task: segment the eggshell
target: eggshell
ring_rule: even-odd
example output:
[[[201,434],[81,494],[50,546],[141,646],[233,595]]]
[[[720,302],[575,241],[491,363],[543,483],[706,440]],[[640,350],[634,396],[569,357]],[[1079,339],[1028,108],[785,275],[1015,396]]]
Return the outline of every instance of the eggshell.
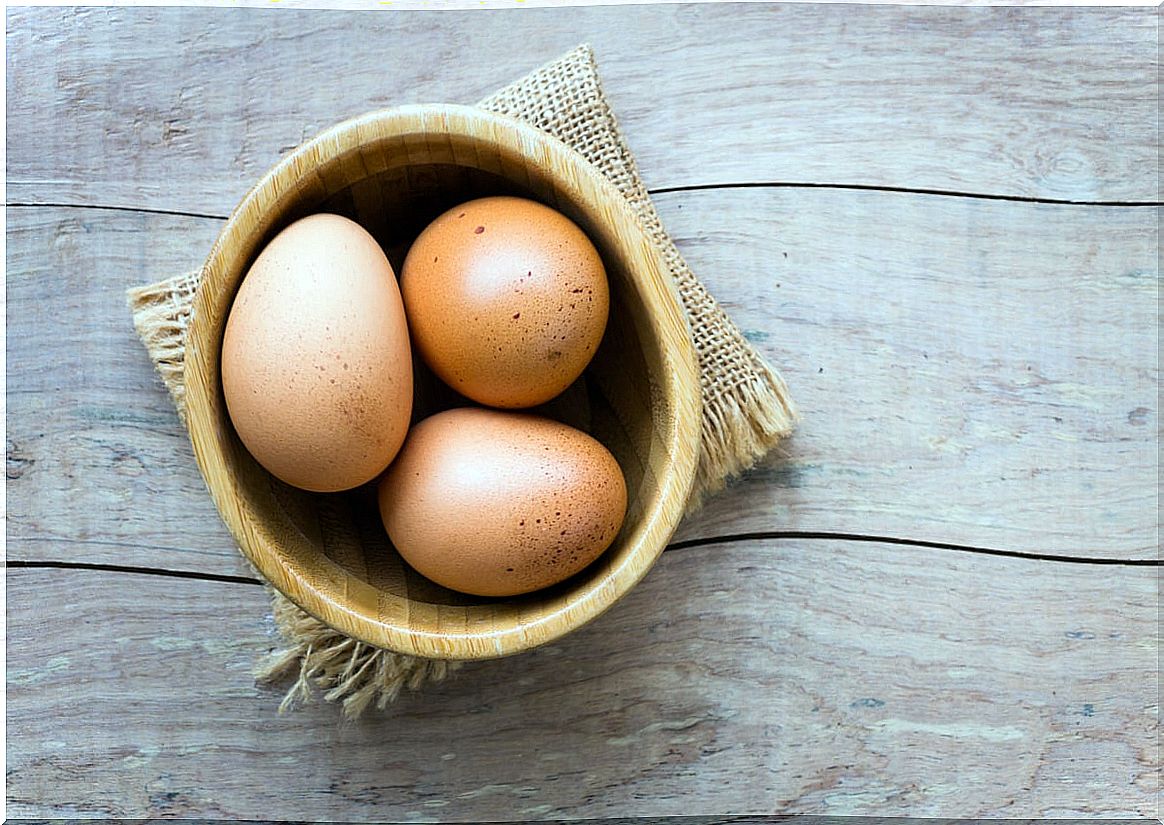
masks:
[[[245,447],[268,471],[289,484],[312,491],[332,492],[355,487],[376,478],[395,457],[406,435],[412,404],[412,363],[405,316],[394,272],[376,240],[355,222],[338,215],[316,214],[295,222],[278,234],[259,254],[239,288],[225,328],[221,361],[223,391],[231,420]]]
[[[469,399],[495,407],[518,408],[539,405],[561,392],[580,375],[597,350],[605,329],[609,308],[609,292],[605,269],[597,249],[580,228],[562,214],[535,201],[513,197],[488,197],[467,202],[442,214],[414,241],[402,266],[401,287],[415,349],[440,378]]]
[[[476,408],[458,408],[433,415],[413,427],[401,452],[379,484],[379,506],[386,530],[402,557],[424,576],[450,589],[481,596],[513,596],[558,583],[591,564],[615,539],[625,516],[628,495],[619,463],[603,445],[585,433],[555,421],[523,413]]]

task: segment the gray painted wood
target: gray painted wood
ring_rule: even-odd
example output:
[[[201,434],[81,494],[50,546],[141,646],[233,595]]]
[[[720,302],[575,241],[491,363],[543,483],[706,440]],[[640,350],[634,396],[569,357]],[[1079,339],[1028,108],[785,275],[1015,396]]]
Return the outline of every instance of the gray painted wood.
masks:
[[[1158,814],[1158,569],[1123,562],[1158,557],[1158,210],[1150,206],[1049,205],[1013,199],[1156,202],[1157,14],[1151,9],[1025,9],[662,4],[507,12],[368,15],[231,9],[7,9],[7,553],[14,562],[140,566],[142,573],[63,569],[8,569],[8,815],[453,820],[766,812],[932,816],[1126,816]],[[131,328],[123,289],[197,265],[237,197],[282,153],[343,115],[401,101],[472,101],[585,39],[594,44],[608,92],[649,185],[683,253],[748,335],[785,373],[806,419],[786,448],[686,522],[677,541],[764,531],[842,532],[1033,553],[1026,559],[862,541],[750,539],[671,551],[628,598],[584,631],[525,657],[468,667],[456,678],[353,726],[324,705],[277,717],[278,693],[252,686],[254,657],[276,643],[261,587],[157,575],[157,569],[224,575],[246,573],[208,498],[177,419]],[[989,199],[845,189],[849,186],[962,191]],[[827,185],[689,191],[711,184]]]
[[[640,586],[602,618],[563,641],[518,658],[473,664],[445,683],[352,725],[340,724],[336,707],[317,704],[277,717],[278,692],[254,688],[248,671],[255,655],[274,644],[261,587],[92,571],[9,570],[8,787],[10,816],[196,817],[398,821],[793,812],[984,817],[1149,815],[1157,805],[1156,570],[1140,567],[1095,567],[862,543],[780,541],[720,545],[668,552]]]
[[[1028,204],[886,193],[748,189],[660,198],[664,219],[689,261],[740,326],[784,373],[803,412],[803,422],[784,449],[728,494],[713,501],[690,527],[698,536],[777,529],[863,533],[1087,557],[1152,558],[1158,555],[1159,210]]]
[[[760,180],[925,188],[1079,200],[1158,200],[1156,112],[1157,17],[1152,9],[960,8],[716,3],[362,15],[298,10],[176,8],[8,10],[8,198],[15,201],[113,204],[225,215],[255,179],[284,152],[337,120],[373,108],[405,102],[473,102],[585,40],[594,46],[613,106],[651,188]]]

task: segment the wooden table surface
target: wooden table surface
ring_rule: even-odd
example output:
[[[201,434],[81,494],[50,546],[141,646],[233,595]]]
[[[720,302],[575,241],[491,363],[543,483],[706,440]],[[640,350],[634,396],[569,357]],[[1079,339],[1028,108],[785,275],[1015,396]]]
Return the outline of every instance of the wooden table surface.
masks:
[[[403,821],[793,813],[943,816],[1159,816],[1159,226],[1157,9],[971,8],[743,4],[647,5],[492,11],[338,12],[244,8],[16,9],[7,10],[7,798],[10,817],[186,817]],[[471,102],[583,41],[593,44],[609,96],[666,225],[694,269],[790,384],[804,421],[783,449],[687,520],[648,578],[609,613],[570,637],[525,656],[467,666],[453,679],[350,725],[327,703],[276,715],[281,692],[252,684],[251,665],[277,643],[263,590],[250,577],[207,495],[182,427],[132,328],[124,289],[199,265],[235,201],[283,153],[336,120],[374,107],[417,101]]]

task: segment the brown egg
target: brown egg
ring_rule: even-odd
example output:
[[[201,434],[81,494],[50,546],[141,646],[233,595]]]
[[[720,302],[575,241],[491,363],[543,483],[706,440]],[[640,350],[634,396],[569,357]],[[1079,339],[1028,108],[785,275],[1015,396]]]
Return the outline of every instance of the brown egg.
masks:
[[[357,223],[337,215],[316,214],[293,223],[273,238],[254,262],[237,292],[225,329],[221,361],[223,390],[231,421],[246,448],[269,472],[291,485],[314,491],[340,491],[366,483],[381,473],[394,458],[406,435],[412,404],[412,364],[405,317],[394,272],[377,242]]]
[[[609,306],[608,284],[600,254],[580,228],[559,212],[534,201],[512,197],[490,197],[470,201],[441,215],[421,233],[410,249],[402,268],[401,287],[414,346],[427,364],[445,382],[470,399],[495,407],[516,408],[534,406],[555,397],[577,378],[594,355],[605,329]]]
[[[398,457],[379,484],[379,505],[386,530],[402,557],[421,574],[448,588],[481,596],[510,596],[536,590],[562,581],[590,564],[610,545],[622,525],[627,505],[626,485],[619,464],[603,445],[583,432],[557,422],[528,414],[477,408],[460,408],[436,414],[415,425]]]

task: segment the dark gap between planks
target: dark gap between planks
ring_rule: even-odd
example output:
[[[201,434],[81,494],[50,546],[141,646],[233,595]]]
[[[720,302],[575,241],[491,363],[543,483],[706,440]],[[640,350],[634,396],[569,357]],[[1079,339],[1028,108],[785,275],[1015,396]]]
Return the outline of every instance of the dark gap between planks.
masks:
[[[842,533],[799,531],[770,531],[700,538],[673,543],[664,549],[669,552],[712,545],[764,540],[843,540],[861,543],[882,544],[954,551],[983,555],[1051,562],[1107,566],[1140,567],[1161,567],[1159,559],[1120,559],[1077,557],[1024,552],[903,538]],[[47,560],[38,561],[9,560],[4,565],[9,568],[33,569],[93,570],[255,585],[263,584],[260,580],[251,577],[114,564],[71,562]]]
[[[650,195],[714,190],[760,188],[803,189],[831,189],[849,191],[870,191],[901,194],[925,195],[1036,204],[1100,207],[1164,207],[1164,201],[1121,201],[1079,200],[1032,196],[979,193],[965,191],[864,184],[768,181],[763,182],[730,182],[666,186],[647,190]],[[158,208],[115,205],[55,202],[6,202],[6,208],[33,208],[37,207],[69,209],[73,208],[142,213],[225,221],[229,216],[206,213]]]

